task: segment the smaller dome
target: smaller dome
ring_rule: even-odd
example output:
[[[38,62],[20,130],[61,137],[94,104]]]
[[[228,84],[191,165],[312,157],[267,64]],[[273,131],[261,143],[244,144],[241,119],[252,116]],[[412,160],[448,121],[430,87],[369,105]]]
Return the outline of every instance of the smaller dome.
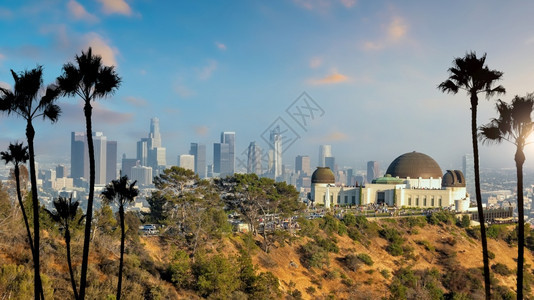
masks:
[[[442,187],[466,187],[466,184],[465,179],[463,173],[459,170],[447,170],[447,172],[443,176],[442,183]]]
[[[335,177],[333,173],[330,169],[329,167],[317,167],[317,168],[313,173],[311,177],[311,183],[320,183],[331,184],[335,184]]]

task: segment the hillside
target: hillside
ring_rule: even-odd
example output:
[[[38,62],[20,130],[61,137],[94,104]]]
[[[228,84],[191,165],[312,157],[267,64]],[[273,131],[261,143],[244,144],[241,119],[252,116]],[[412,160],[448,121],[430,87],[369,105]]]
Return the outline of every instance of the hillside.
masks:
[[[362,218],[340,221],[328,215],[323,219],[301,220],[301,230],[296,236],[284,234],[274,237],[275,242],[267,253],[261,249],[263,238],[259,235],[229,233],[206,241],[201,250],[193,257],[176,238],[157,236],[139,236],[131,229],[126,248],[124,294],[126,299],[188,299],[207,297],[217,299],[256,299],[260,297],[280,299],[378,299],[384,297],[394,299],[439,299],[446,295],[468,299],[483,299],[483,289],[481,249],[476,238],[477,228],[462,229],[447,216],[437,221],[421,217],[375,220]],[[8,299],[24,299],[31,291],[31,256],[25,249],[23,229],[14,223],[15,230],[0,232],[0,297]],[[91,286],[88,291],[91,298],[104,298],[113,295],[117,280],[118,244],[116,233],[103,230],[95,235],[90,261]],[[490,229],[489,248],[495,256],[491,259],[494,299],[509,299],[515,287],[515,260],[517,249],[513,244],[513,225],[499,225]],[[71,298],[63,241],[59,231],[51,229],[43,232],[43,274],[47,299],[60,299]],[[533,256],[527,249],[525,260],[527,266],[526,287],[531,298],[534,294],[531,287],[534,282],[532,274]],[[73,241],[74,264],[79,270],[81,241],[79,234]],[[247,271],[255,283],[248,283],[244,275]]]

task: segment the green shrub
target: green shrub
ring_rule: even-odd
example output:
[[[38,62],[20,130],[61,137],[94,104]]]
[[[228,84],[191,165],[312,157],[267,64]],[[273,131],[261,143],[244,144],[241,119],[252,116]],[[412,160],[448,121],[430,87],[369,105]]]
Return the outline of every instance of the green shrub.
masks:
[[[368,255],[364,253],[362,253],[357,255],[357,258],[365,264],[369,266],[372,266],[374,263],[371,257]]]
[[[427,251],[434,252],[435,252],[435,247],[427,240],[420,240],[416,241],[416,244],[424,246],[424,247]]]
[[[488,250],[488,258],[490,259],[494,259],[496,257],[495,254],[496,253],[492,253],[494,252]]]
[[[494,224],[487,227],[486,233],[488,238],[496,239],[500,239],[504,240],[506,237],[508,233],[507,228],[506,230],[506,225],[504,225]]]
[[[381,275],[386,279],[389,279],[391,276],[390,272],[386,269],[381,269],[383,270],[380,270]]]
[[[363,263],[362,262],[358,257],[358,256],[353,254],[349,254],[341,258],[337,259],[348,269],[352,271],[357,271],[361,265]]]
[[[239,277],[235,275],[238,273],[238,269],[235,263],[221,255],[216,255],[212,257],[207,257],[199,255],[191,269],[195,278],[195,289],[203,297],[213,296],[218,297],[231,294],[233,291],[237,290],[240,284]]]
[[[386,251],[392,255],[393,256],[400,256],[404,254],[404,251],[401,243],[399,242],[392,242],[394,243],[390,243],[386,248]]]
[[[299,248],[300,260],[301,264],[307,268],[316,267],[321,268],[325,265],[329,264],[328,252],[323,248],[319,246],[314,242],[308,242],[307,244],[303,245]]]
[[[493,265],[492,264],[491,268],[494,272],[501,275],[506,276],[510,275],[512,273],[510,269],[505,265],[501,263],[498,263]]]
[[[465,229],[467,234],[471,237],[477,240],[480,240],[481,238],[481,236],[480,227],[478,226],[474,227],[470,227]]]
[[[317,245],[325,250],[325,251],[330,252],[337,253],[339,252],[339,248],[337,244],[337,239],[333,238],[335,237],[331,237],[329,238],[324,239],[322,238],[317,238]]]
[[[468,228],[470,225],[470,216],[468,215],[462,215],[462,217],[461,218],[457,220],[457,226],[461,227],[462,228]]]

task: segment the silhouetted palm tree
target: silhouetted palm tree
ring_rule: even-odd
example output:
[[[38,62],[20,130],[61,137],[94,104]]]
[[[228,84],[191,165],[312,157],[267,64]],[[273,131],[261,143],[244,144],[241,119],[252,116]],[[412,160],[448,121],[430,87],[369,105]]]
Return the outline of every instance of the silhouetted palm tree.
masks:
[[[55,210],[54,212],[45,209],[53,221],[60,224],[61,228],[64,232],[64,237],[66,244],[67,256],[67,260],[74,296],[75,299],[79,299],[78,295],[72,267],[70,248],[70,242],[71,238],[70,233],[69,224],[74,221],[77,215],[77,210],[79,205],[79,201],[72,202],[72,195],[68,198],[60,197],[54,200],[53,203]],[[83,217],[78,220],[79,223]]]
[[[123,261],[125,237],[124,210],[124,206],[133,202],[135,198],[139,193],[139,189],[135,188],[136,181],[129,183],[127,175],[123,175],[119,179],[113,180],[107,185],[101,195],[104,201],[108,203],[114,201],[119,205],[119,213],[121,232],[120,257],[118,283],[116,300],[120,300],[121,292],[122,279]]]
[[[490,274],[487,242],[480,187],[479,164],[479,156],[477,136],[477,119],[478,93],[485,93],[487,98],[497,94],[501,94],[505,93],[505,89],[501,85],[494,87],[495,82],[501,79],[503,73],[496,70],[491,70],[485,65],[486,53],[478,59],[475,52],[469,52],[462,58],[455,58],[453,62],[453,66],[448,70],[450,74],[449,78],[437,86],[441,91],[455,94],[460,90],[465,90],[470,98],[471,108],[471,129],[474,161],[475,187],[478,216],[481,223],[480,229],[483,252],[484,274],[485,283],[486,299],[490,300]]]
[[[28,146],[23,146],[22,142],[8,145],[8,151],[4,151],[0,152],[1,159],[5,161],[6,165],[11,162],[14,166],[14,175],[16,183],[16,189],[18,202],[21,209],[27,232],[29,245],[32,252],[32,256],[34,255],[33,250],[33,244],[32,237],[28,220],[24,206],[22,198],[21,188],[20,181],[20,170],[19,165],[24,164],[28,161],[29,157],[28,150]]]
[[[483,142],[492,143],[492,142],[499,143],[503,141],[508,141],[516,146],[516,150],[514,159],[516,164],[517,180],[518,229],[518,248],[517,271],[517,299],[523,299],[523,275],[524,253],[524,208],[523,185],[523,167],[525,160],[524,147],[527,143],[527,139],[533,131],[534,127],[531,116],[534,105],[534,95],[530,94],[525,97],[515,96],[511,104],[506,103],[500,100],[497,102],[496,107],[499,114],[498,118],[492,119],[490,123],[480,127],[480,137]]]
[[[80,299],[85,299],[85,294],[89,249],[93,211],[94,186],[95,182],[95,163],[92,133],[92,107],[91,102],[105,97],[111,94],[117,89],[120,84],[121,80],[116,73],[113,66],[103,66],[101,56],[97,55],[93,55],[91,47],[88,50],[75,58],[77,66],[69,62],[63,66],[63,73],[58,79],[58,83],[63,95],[72,96],[74,97],[79,96],[84,102],[84,112],[86,123],[86,132],[88,148],[90,173],[88,202],[86,214],[86,223],[84,239],[80,285]]]
[[[35,158],[34,143],[35,131],[32,122],[35,118],[39,118],[48,119],[53,122],[57,121],[61,111],[58,105],[54,104],[59,95],[59,91],[55,85],[49,85],[43,92],[42,67],[38,66],[37,68],[17,74],[12,69],[11,72],[15,82],[13,91],[4,88],[0,88],[0,109],[10,114],[14,114],[19,116],[26,120],[26,134],[29,151],[31,188],[33,211],[34,233],[34,282],[35,280],[34,292],[35,298],[38,299],[41,288],[40,269],[39,241],[40,235],[39,228],[39,203],[37,191],[37,181],[35,169]]]

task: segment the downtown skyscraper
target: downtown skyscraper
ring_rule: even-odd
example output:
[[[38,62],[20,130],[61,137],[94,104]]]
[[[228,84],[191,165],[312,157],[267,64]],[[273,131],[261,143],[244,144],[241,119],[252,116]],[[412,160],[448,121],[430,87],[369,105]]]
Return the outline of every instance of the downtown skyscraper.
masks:
[[[213,154],[213,172],[217,174],[221,177],[230,176],[234,174],[235,170],[235,132],[221,132],[221,138],[220,143],[214,143]]]
[[[325,167],[326,165],[326,157],[332,157],[332,154],[331,145],[320,145],[319,150],[319,162],[318,160],[319,167]]]
[[[273,179],[277,179],[278,177],[282,176],[283,172],[282,157],[282,135],[279,126],[276,126],[270,133],[270,145],[271,149],[269,151],[269,165],[270,169],[269,172]]]
[[[255,143],[257,142],[251,142],[249,145],[248,149],[247,162],[247,173],[253,173],[259,176],[263,175],[262,174],[262,164],[261,166],[262,149]]]
[[[206,171],[207,171],[206,164],[206,145],[197,143],[191,143],[190,146],[189,154],[194,156],[194,170],[197,175],[201,178],[205,178],[207,176]]]
[[[373,179],[378,178],[379,176],[379,165],[377,161],[368,161],[367,164],[367,174],[366,178],[368,183],[371,183]]]
[[[143,138],[137,142],[137,160],[139,160],[141,166],[147,166],[153,168],[153,174],[156,175],[162,170],[166,167],[166,148],[162,147],[162,141],[160,133],[159,122],[159,118],[152,118],[150,124],[150,131],[147,138]]]
[[[108,141],[106,136],[101,132],[93,132],[93,145],[95,156],[95,184],[107,184],[112,180],[117,178],[117,141]],[[82,132],[71,132],[71,178],[76,179],[84,178],[87,182],[89,179],[89,158],[86,134]]]

